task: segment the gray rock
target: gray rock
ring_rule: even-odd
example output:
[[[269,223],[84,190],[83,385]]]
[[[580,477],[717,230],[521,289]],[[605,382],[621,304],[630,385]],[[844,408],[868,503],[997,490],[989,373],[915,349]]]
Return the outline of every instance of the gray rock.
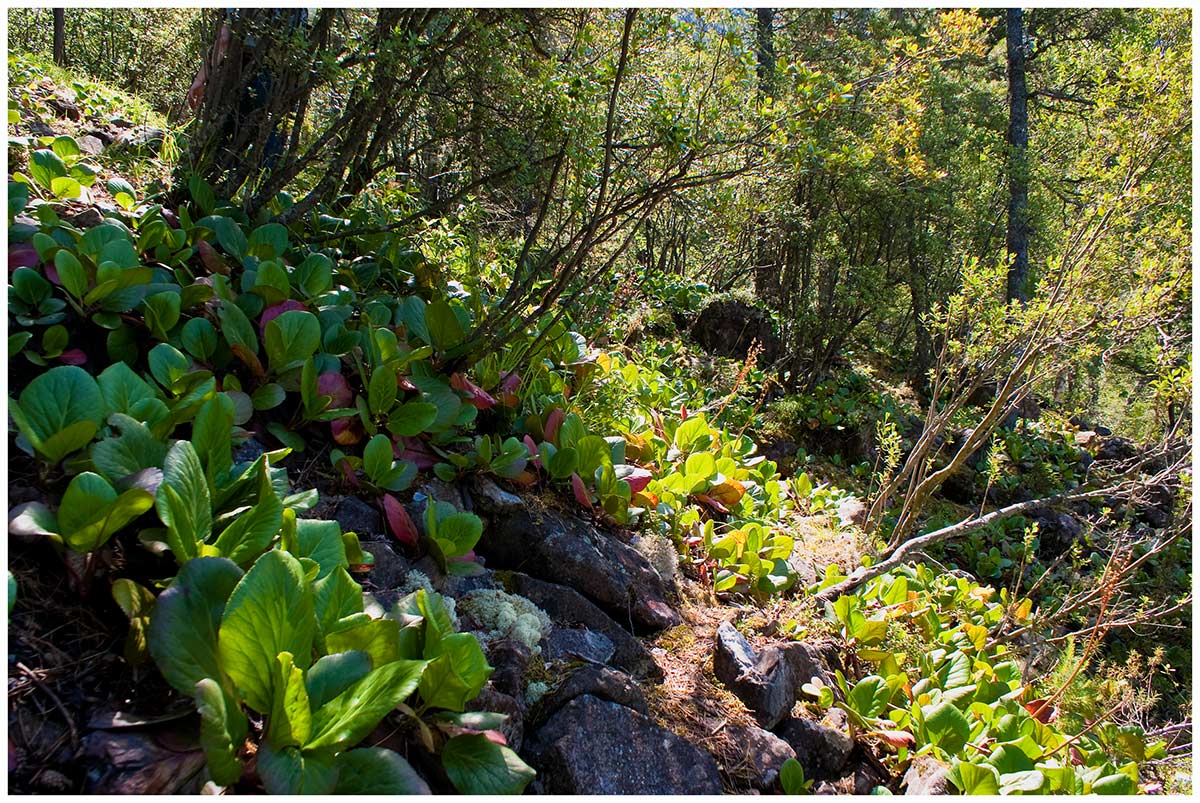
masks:
[[[109,122],[112,126],[120,128],[132,128],[134,124],[130,121],[118,116],[110,118]]]
[[[904,794],[924,796],[933,795],[946,795],[955,794],[956,790],[948,779],[948,767],[930,755],[919,755],[914,757],[908,769],[903,777]]]
[[[718,768],[712,756],[657,725],[647,717],[615,703],[585,695],[574,699],[556,713],[526,744],[527,759],[541,774],[544,792],[552,794],[721,794],[722,788]]]
[[[746,640],[729,622],[724,622],[717,630],[713,656],[714,674],[744,702],[762,727],[772,728],[788,715],[796,700],[797,683],[790,664],[778,648],[769,648],[757,656]]]
[[[555,628],[546,638],[545,657],[549,660],[573,660],[578,656],[600,663],[606,663],[613,657],[614,647],[612,641],[604,635],[593,632],[585,628]]]
[[[378,541],[363,543],[363,549],[374,557],[374,563],[370,569],[366,579],[372,590],[386,591],[395,589],[403,585],[405,577],[412,567],[406,559],[395,552],[389,543]]]
[[[660,629],[677,625],[680,619],[667,600],[663,581],[644,556],[632,547],[580,520],[547,512],[536,522],[523,506],[509,515],[496,517],[491,527],[487,528],[476,548],[493,566],[517,570],[536,577],[570,586],[611,612],[620,622],[651,629]]]
[[[1131,440],[1117,436],[1112,436],[1102,441],[1095,453],[1096,461],[1109,461],[1120,462],[1130,460],[1137,455],[1137,447]]]
[[[789,570],[796,578],[794,589],[802,590],[818,582],[819,576],[814,562],[799,550],[794,549],[792,553],[786,560]]]
[[[524,698],[524,678],[532,656],[532,649],[523,642],[507,639],[498,639],[485,645],[488,661],[494,670],[488,682],[499,691],[519,700]]]
[[[235,446],[232,454],[232,458],[235,464],[244,463],[251,463],[267,451],[265,446],[261,442],[255,438],[249,438],[239,445]]]
[[[437,592],[457,598],[473,590],[498,588],[499,585],[492,572],[486,570],[479,574],[471,576],[460,576],[447,574],[442,571],[432,556],[427,555],[414,564],[414,568],[429,577],[431,584]]]
[[[387,537],[384,530],[384,524],[382,516],[376,508],[357,498],[350,496],[346,496],[339,501],[333,515],[344,532],[355,532],[361,541],[386,541]]]
[[[57,133],[53,128],[38,118],[35,117],[30,119],[26,122],[26,126],[31,136],[39,137],[50,136],[55,136]]]
[[[157,149],[165,139],[165,133],[162,129],[146,126],[139,126],[134,128],[128,128],[120,132],[114,141],[113,146],[120,149],[140,150],[145,149]]]
[[[649,711],[644,694],[639,686],[627,675],[611,668],[587,665],[573,672],[540,701],[533,723],[539,725],[572,700],[583,695],[589,695],[615,703],[649,716]]]
[[[779,647],[785,659],[792,669],[798,688],[811,681],[813,677],[819,678],[826,686],[835,686],[834,674],[830,666],[836,661],[837,646],[830,642],[790,642]]]
[[[744,761],[741,766],[745,768],[745,779],[756,789],[766,791],[772,788],[778,779],[780,767],[789,759],[795,757],[795,751],[788,743],[769,731],[753,726],[733,726],[727,729],[734,743],[745,746]]]
[[[521,750],[524,738],[524,708],[519,700],[496,689],[490,680],[475,698],[467,703],[466,711],[485,711],[504,714],[507,718],[499,730],[504,736],[509,747],[516,752]]]
[[[582,626],[605,636],[613,643],[614,651],[611,660],[612,665],[639,677],[662,678],[662,670],[640,641],[623,629],[598,607],[579,593],[567,587],[539,580],[517,572],[512,572],[510,592],[528,599],[548,614],[558,627]]]
[[[1046,509],[1037,512],[1032,519],[1038,524],[1039,553],[1045,556],[1054,556],[1065,552],[1083,536],[1084,530],[1083,524],[1071,514],[1060,511]]]
[[[76,139],[77,144],[82,152],[92,156],[98,156],[103,152],[105,145],[99,138],[91,135],[85,135]]]
[[[481,475],[476,475],[470,490],[473,503],[479,512],[489,515],[503,515],[510,514],[521,509],[523,505],[522,498],[503,489],[491,478]]]
[[[1095,444],[1099,438],[1098,432],[1090,431],[1079,431],[1074,434],[1074,441],[1077,445],[1085,448]]]
[[[699,312],[690,332],[692,338],[710,354],[745,360],[753,343],[757,342],[763,352],[759,358],[759,364],[768,364],[774,362],[780,349],[780,342],[774,333],[770,316],[766,311],[737,300],[713,301]]]
[[[80,229],[88,229],[100,225],[104,219],[103,215],[100,210],[95,207],[90,206],[71,214],[64,214],[63,217],[72,225]]]
[[[790,717],[774,731],[793,748],[807,778],[818,781],[838,778],[846,765],[854,746],[853,740],[842,730],[801,717]]]

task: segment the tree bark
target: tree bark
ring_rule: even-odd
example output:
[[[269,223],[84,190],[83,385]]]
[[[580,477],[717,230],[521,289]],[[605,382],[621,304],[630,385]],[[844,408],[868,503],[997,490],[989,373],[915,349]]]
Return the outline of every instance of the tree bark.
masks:
[[[65,40],[65,9],[61,8],[53,8],[53,60],[55,64],[60,67],[67,67],[67,60]]]
[[[769,302],[777,299],[779,292],[778,271],[776,267],[777,254],[773,253],[769,224],[765,213],[757,213],[754,220],[753,270],[752,274],[755,296]],[[774,77],[776,62],[773,37],[774,8],[756,8],[756,54],[757,98],[760,103],[767,97],[773,97],[775,93]]]
[[[1011,262],[1007,276],[1006,299],[1024,302],[1029,298],[1027,289],[1029,265],[1028,247],[1030,234],[1027,149],[1029,137],[1027,106],[1026,65],[1023,12],[1021,8],[1009,8],[1007,12],[1007,51],[1010,113],[1008,131],[1008,143],[1010,152],[1008,225],[1006,243]]]

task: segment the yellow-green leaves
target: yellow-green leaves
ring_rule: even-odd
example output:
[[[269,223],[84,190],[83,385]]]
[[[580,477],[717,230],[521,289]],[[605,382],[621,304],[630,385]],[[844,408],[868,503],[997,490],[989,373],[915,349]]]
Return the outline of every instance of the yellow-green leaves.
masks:
[[[443,765],[449,778],[460,793],[479,795],[520,795],[536,773],[510,749],[492,742],[485,734],[468,734],[454,737],[447,742],[442,753]]]
[[[85,472],[72,479],[63,497],[58,516],[59,533],[70,548],[79,553],[86,553],[97,549],[117,532],[154,505],[153,497],[144,489],[132,488],[120,494],[100,475],[90,472]]]
[[[313,714],[311,740],[304,746],[307,751],[329,750],[336,751],[348,749],[360,741],[389,713],[415,691],[426,665],[425,661],[400,660],[389,663],[376,669],[325,704]]]
[[[167,530],[167,543],[181,565],[200,554],[200,546],[211,534],[213,522],[209,487],[195,449],[190,441],[180,440],[172,447],[165,460],[163,481],[157,490],[156,509]]]

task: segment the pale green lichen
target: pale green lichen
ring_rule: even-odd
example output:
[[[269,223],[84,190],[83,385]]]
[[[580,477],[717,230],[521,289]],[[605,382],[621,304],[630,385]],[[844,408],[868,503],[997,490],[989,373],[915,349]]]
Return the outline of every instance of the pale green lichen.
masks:
[[[634,542],[634,546],[647,560],[664,581],[671,583],[677,579],[679,562],[678,553],[671,539],[659,534],[649,533],[639,536]]]
[[[529,684],[525,691],[525,698],[528,704],[536,704],[549,690],[549,684],[543,682],[537,681]]]
[[[491,589],[479,589],[467,593],[460,600],[463,612],[469,614],[485,631],[484,638],[489,641],[507,638],[524,643],[536,652],[540,652],[538,644],[553,626],[548,616],[530,601],[522,597]]]

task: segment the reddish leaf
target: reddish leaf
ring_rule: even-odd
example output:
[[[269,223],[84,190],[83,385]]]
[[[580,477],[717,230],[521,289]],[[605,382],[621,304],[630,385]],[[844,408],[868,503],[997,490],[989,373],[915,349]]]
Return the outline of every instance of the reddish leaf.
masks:
[[[639,493],[644,490],[653,478],[652,473],[644,468],[634,467],[632,473],[623,478],[630,487],[632,493]]]
[[[419,539],[419,535],[414,523],[401,503],[389,494],[384,494],[383,499],[383,507],[389,528],[396,539],[407,546],[415,547]]]
[[[744,485],[736,480],[728,479],[710,490],[708,495],[726,508],[730,508],[738,503],[746,491]]]
[[[533,485],[537,482],[537,476],[527,470],[524,470],[510,480],[513,482],[524,487],[529,487]]]
[[[231,345],[231,350],[234,355],[246,365],[250,368],[256,379],[263,380],[266,376],[265,371],[257,355],[241,344]]]
[[[454,373],[451,377],[450,384],[453,389],[469,394],[467,402],[478,409],[488,409],[496,404],[497,400],[461,373]]]
[[[400,389],[407,391],[416,391],[420,389],[414,384],[410,380],[407,376],[397,376],[397,384]]]
[[[544,440],[551,443],[557,447],[558,443],[557,437],[559,429],[565,419],[565,415],[560,408],[555,408],[548,416],[544,428]]]
[[[680,420],[683,421],[688,418],[688,412],[686,406],[681,404],[680,413]]]
[[[61,286],[61,281],[57,272],[57,270],[53,263],[47,263],[44,268],[45,277],[53,284],[57,286]]]
[[[81,349],[71,349],[62,353],[59,357],[61,362],[68,365],[81,366],[87,362],[87,356]]]
[[[881,739],[894,747],[899,748],[903,747],[910,748],[914,747],[916,742],[915,737],[911,734],[907,732],[898,730],[882,730],[878,731],[873,731],[867,734]]]
[[[1045,698],[1040,698],[1024,704],[1024,708],[1037,720],[1043,724],[1049,723],[1057,713],[1057,709],[1053,706],[1048,704],[1050,702]]]
[[[332,398],[332,407],[349,407],[353,402],[353,394],[347,380],[342,374],[335,372],[321,373],[317,378],[317,391],[319,395],[326,395]]]
[[[228,265],[218,252],[207,241],[199,240],[196,244],[196,249],[199,255],[202,264],[208,272],[224,275],[229,275],[230,271]]]
[[[520,375],[514,372],[502,372],[500,379],[499,390],[503,393],[515,393],[519,388],[521,383],[521,379]]]
[[[572,473],[571,478],[572,487],[576,500],[590,511],[594,510],[589,492],[587,490],[580,476],[576,473]]]
[[[365,434],[360,421],[356,418],[341,418],[331,422],[332,435],[336,443],[343,445],[352,445],[361,441]]]
[[[659,498],[655,494],[643,491],[636,493],[631,496],[631,504],[653,510],[658,506]]]
[[[300,310],[305,310],[304,305],[297,301],[292,299],[288,299],[264,309],[260,321],[260,330],[265,332],[265,327],[267,323],[287,311]]]
[[[695,494],[693,498],[707,505],[716,511],[723,514],[727,514],[731,511],[720,502],[712,497],[705,494]]]
[[[396,457],[416,465],[419,470],[431,469],[439,460],[438,456],[428,448],[426,444],[418,438],[408,437],[403,437],[399,439],[397,448],[402,447]]]
[[[9,270],[12,271],[19,267],[28,267],[35,268],[41,263],[36,249],[30,242],[11,245],[9,249]]]
[[[348,484],[355,488],[359,488],[359,482],[355,472],[351,467],[348,461],[343,459],[344,460],[339,461],[338,466],[341,470]]]

